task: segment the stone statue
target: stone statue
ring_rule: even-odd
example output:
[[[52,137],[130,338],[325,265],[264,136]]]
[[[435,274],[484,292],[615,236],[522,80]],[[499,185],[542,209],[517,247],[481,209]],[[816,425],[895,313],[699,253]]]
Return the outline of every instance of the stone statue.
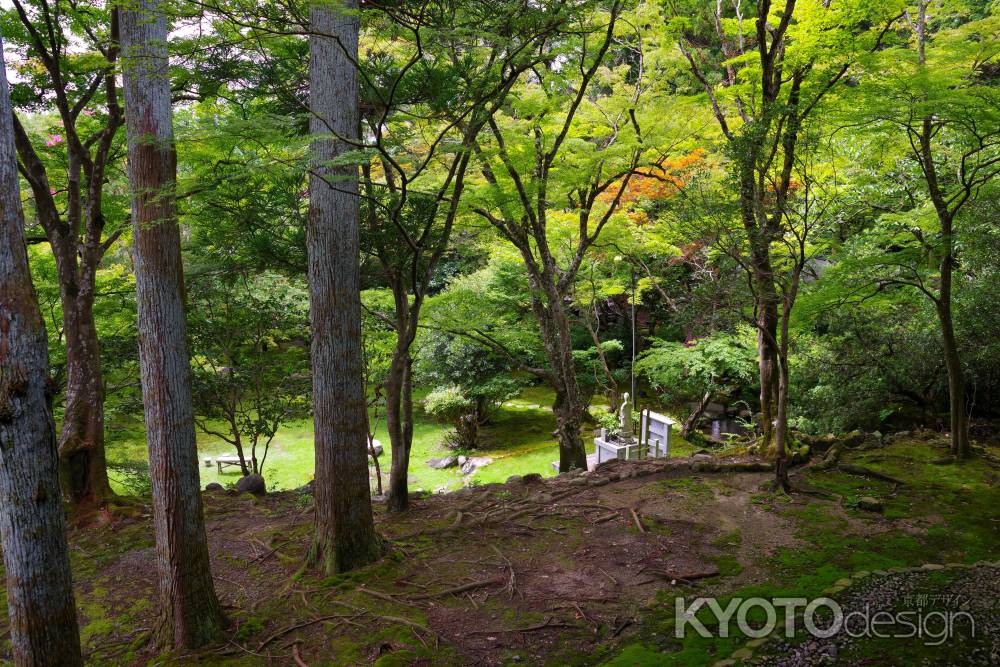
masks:
[[[625,440],[631,439],[633,435],[632,408],[629,392],[625,392],[622,396],[622,401],[619,413],[620,439]]]

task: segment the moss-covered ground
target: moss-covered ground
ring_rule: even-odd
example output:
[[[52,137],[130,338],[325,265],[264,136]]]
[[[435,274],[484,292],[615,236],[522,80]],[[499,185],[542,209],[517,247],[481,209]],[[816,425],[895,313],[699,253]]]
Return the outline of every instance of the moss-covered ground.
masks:
[[[812,493],[787,496],[763,491],[769,473],[707,472],[700,464],[616,464],[594,473],[479,487],[417,499],[405,515],[388,515],[376,504],[376,526],[387,542],[386,556],[366,569],[331,577],[301,569],[312,534],[312,497],[292,491],[264,496],[203,494],[216,589],[233,625],[219,644],[193,655],[156,653],[152,640],[157,626],[155,561],[148,501],[141,498],[115,511],[105,524],[73,528],[70,541],[80,623],[88,665],[164,664],[288,665],[424,665],[513,664],[710,665],[744,646],[747,638],[674,637],[675,598],[682,596],[744,597],[815,597],[859,570],[883,570],[932,562],[972,562],[1000,557],[998,470],[985,460],[939,465],[942,452],[938,440],[909,440],[847,454],[847,460],[901,479],[900,485],[834,470],[799,469],[795,483]],[[857,648],[863,652],[877,651],[883,664],[912,664],[912,649],[890,643]],[[882,500],[884,513],[869,513],[858,507],[861,496]],[[935,654],[923,647],[921,656],[934,662]],[[711,614],[698,616],[712,629]]]
[[[455,454],[443,444],[449,428],[437,422],[423,412],[420,401],[416,400],[414,434],[409,479],[411,490],[431,492],[461,488],[465,484],[484,484],[502,482],[512,475],[536,473],[549,477],[556,474],[551,462],[558,461],[558,444],[552,434],[556,425],[550,407],[553,400],[552,391],[544,387],[528,387],[516,398],[506,402],[499,408],[490,423],[482,428],[480,448],[465,454],[494,458],[494,462],[466,478],[457,468],[437,470],[425,465],[428,459]],[[313,425],[311,420],[300,420],[283,425],[272,442],[263,471],[270,490],[296,489],[312,479],[314,470]],[[107,449],[111,463],[134,462],[141,464],[147,460],[146,444],[141,423],[117,423],[109,429]],[[197,440],[201,459],[235,454],[235,449],[220,438],[198,431]],[[215,481],[229,487],[240,478],[239,467],[224,467],[222,473],[213,465],[200,467],[202,486]],[[388,480],[391,456],[384,418],[373,418],[374,435],[384,445],[385,453],[380,459],[384,483]],[[121,472],[111,471],[112,483],[118,493],[129,493],[128,481]],[[692,449],[681,438],[675,438],[675,451],[682,455]],[[595,413],[603,408],[598,399],[592,409]]]

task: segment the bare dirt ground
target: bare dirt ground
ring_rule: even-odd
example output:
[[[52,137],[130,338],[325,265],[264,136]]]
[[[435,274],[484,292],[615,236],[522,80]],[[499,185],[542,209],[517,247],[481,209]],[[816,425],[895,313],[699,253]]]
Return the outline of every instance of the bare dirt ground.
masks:
[[[353,664],[466,665],[593,663],[606,659],[638,636],[645,616],[662,606],[664,591],[710,590],[715,595],[764,582],[775,575],[767,564],[774,556],[804,549],[792,507],[837,519],[839,529],[860,538],[873,532],[873,522],[860,519],[839,501],[798,494],[776,503],[762,488],[771,478],[771,472],[720,471],[690,459],[608,464],[589,474],[566,474],[546,481],[532,477],[417,499],[405,515],[388,515],[377,505],[376,522],[388,548],[386,558],[360,571],[323,579],[300,568],[312,531],[311,497],[290,491],[262,497],[203,494],[216,588],[233,624],[227,642],[192,656],[158,656],[152,646],[156,628],[156,569],[148,507],[139,504],[130,516],[115,515],[105,526],[74,529],[70,537],[82,633],[90,665],[160,664],[329,665]],[[875,530],[891,530],[899,518],[877,518]]]
[[[266,664],[287,664],[293,640],[304,663],[337,660],[327,639],[331,633],[351,635],[378,625],[391,630],[383,641],[351,643],[341,658],[366,662],[413,645],[447,645],[443,660],[488,665],[514,660],[536,663],[557,652],[584,653],[623,634],[659,589],[719,576],[720,539],[739,534],[740,581],[752,580],[761,555],[794,541],[782,520],[749,499],[770,476],[767,472],[730,474],[693,473],[686,459],[673,459],[668,467],[657,462],[604,465],[597,474],[561,476],[547,481],[530,478],[414,500],[412,511],[403,516],[377,515],[379,528],[389,544],[390,555],[368,573],[324,581],[298,570],[310,537],[311,511],[307,498],[290,491],[261,498],[204,493],[205,511],[217,590],[234,623],[232,638],[220,654]],[[142,643],[155,627],[155,566],[148,512],[116,520],[99,529],[78,529],[71,537],[76,554],[101,562],[79,579],[80,598],[88,600],[81,618],[91,653],[94,663],[149,659]]]

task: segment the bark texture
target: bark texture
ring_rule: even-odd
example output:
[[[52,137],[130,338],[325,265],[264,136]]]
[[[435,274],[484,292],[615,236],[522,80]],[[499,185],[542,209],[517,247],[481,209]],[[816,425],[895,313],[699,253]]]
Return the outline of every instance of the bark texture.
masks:
[[[12,124],[13,119],[3,57],[3,45],[0,39],[0,179],[0,537],[2,541],[11,641],[15,666],[83,665],[82,661],[58,477],[56,443],[49,396],[47,392],[49,362],[46,333],[29,272]]]
[[[66,206],[56,204],[56,191],[49,187],[48,171],[17,118],[13,119],[16,145],[26,179],[33,194],[38,221],[50,245],[57,269],[66,345],[66,374],[65,403],[59,446],[61,482],[65,498],[77,509],[101,506],[114,497],[107,475],[104,442],[104,385],[94,310],[97,271],[106,252],[119,236],[121,228],[106,235],[102,205],[107,167],[113,158],[113,142],[123,122],[114,70],[118,57],[118,11],[112,11],[109,39],[87,45],[100,52],[107,62],[107,70],[97,73],[82,92],[66,70],[66,38],[59,11],[29,15],[18,1],[14,8],[38,57],[49,75],[51,99],[64,128],[66,152]],[[77,118],[99,89],[103,91],[106,113],[103,128],[85,139],[77,132]]]
[[[313,167],[310,178],[310,205],[307,242],[310,301],[315,439],[315,535],[307,563],[327,573],[341,572],[368,564],[381,555],[381,543],[374,529],[367,464],[367,416],[361,332],[358,171],[357,166],[334,166],[330,162],[350,148],[359,136],[359,90],[357,68],[359,13],[358,0],[346,0],[339,5],[333,3],[315,4],[310,8],[310,94]]]
[[[122,43],[126,64],[123,73],[126,106],[129,178],[131,187],[135,249],[140,369],[149,452],[162,622],[161,643],[183,648],[197,648],[218,639],[226,623],[214,590],[202,512],[187,346],[180,244],[175,198],[176,156],[172,131],[171,102],[167,69],[167,24],[158,0],[142,0],[122,11]]]

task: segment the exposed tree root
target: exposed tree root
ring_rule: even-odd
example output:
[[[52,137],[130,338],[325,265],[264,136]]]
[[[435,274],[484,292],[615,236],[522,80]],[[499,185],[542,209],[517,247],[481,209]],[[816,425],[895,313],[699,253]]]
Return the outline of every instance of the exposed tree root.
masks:
[[[300,655],[299,651],[299,647],[300,641],[296,641],[292,646],[292,652],[293,658],[295,662],[298,667],[309,667],[307,663],[304,662]]]
[[[425,593],[407,598],[411,601],[417,601],[431,599],[464,593],[491,585],[496,585],[500,583],[499,579],[493,578],[468,583],[453,587],[440,591]]]
[[[295,630],[328,620],[347,618],[345,614],[332,614],[322,616],[296,624],[288,626],[279,630],[268,637],[258,645],[256,650],[258,653],[275,640]]]
[[[838,470],[852,475],[867,477],[903,486],[907,485],[904,481],[899,479],[872,469],[861,466],[850,464],[839,464]]]
[[[389,594],[362,586],[358,586],[356,590],[371,596],[388,602],[414,607],[418,607],[418,605],[414,604],[410,601],[399,598],[393,595]]]
[[[523,628],[505,629],[472,630],[469,634],[494,634],[509,633],[528,632],[551,628],[574,628],[579,626],[565,623],[552,623],[552,617],[548,617],[541,623]]]

